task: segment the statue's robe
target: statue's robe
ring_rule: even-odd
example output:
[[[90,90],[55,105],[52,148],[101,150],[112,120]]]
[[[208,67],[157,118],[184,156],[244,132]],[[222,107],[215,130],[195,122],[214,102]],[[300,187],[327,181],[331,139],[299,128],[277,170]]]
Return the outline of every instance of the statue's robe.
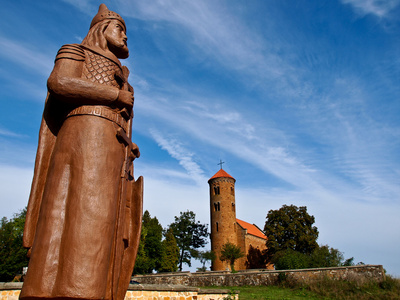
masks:
[[[90,49],[81,45],[72,44],[63,46],[57,54],[56,63],[80,65],[82,71],[80,77],[98,88],[85,94],[80,91],[74,96],[69,90],[63,95],[58,95],[49,87],[40,132],[38,149],[24,235],[24,246],[30,248],[30,261],[20,299],[50,298],[111,299],[116,282],[113,273],[115,266],[117,226],[119,215],[119,204],[123,179],[121,175],[125,162],[125,145],[116,138],[118,127],[127,130],[127,120],[120,114],[121,110],[113,105],[116,99],[103,99],[96,104],[96,99],[88,99],[106,86],[121,89],[124,83],[120,80],[122,76],[122,69],[118,59],[96,49]],[[98,98],[107,97],[103,92]]]

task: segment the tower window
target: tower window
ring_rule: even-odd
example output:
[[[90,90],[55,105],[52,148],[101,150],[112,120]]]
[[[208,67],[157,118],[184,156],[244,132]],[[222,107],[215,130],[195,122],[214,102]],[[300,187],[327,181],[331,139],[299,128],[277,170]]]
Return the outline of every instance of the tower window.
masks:
[[[216,229],[217,233],[219,229],[219,225],[217,221],[216,223]]]
[[[220,193],[220,187],[218,186],[214,186],[214,193],[215,195],[219,195]]]
[[[220,202],[216,202],[218,203],[214,203],[214,211],[220,211]]]
[[[234,189],[235,188],[231,187],[231,195],[234,195]]]
[[[232,210],[234,213],[235,209],[235,203],[232,203]]]
[[[220,202],[218,202],[217,205],[217,210],[220,211]]]

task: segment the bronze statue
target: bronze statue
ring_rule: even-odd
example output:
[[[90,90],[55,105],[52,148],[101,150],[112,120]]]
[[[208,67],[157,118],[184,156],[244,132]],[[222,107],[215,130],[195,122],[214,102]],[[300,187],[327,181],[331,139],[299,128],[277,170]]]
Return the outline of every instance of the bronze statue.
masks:
[[[129,73],[128,69],[120,64],[119,58],[128,58],[128,53],[125,20],[102,4],[91,23],[89,33],[81,44],[70,44],[62,46],[56,56],[54,68],[48,80],[48,92],[39,137],[39,142],[24,234],[24,246],[29,249],[30,260],[27,274],[19,299],[55,298],[94,299],[123,299],[130,281],[139,242],[141,226],[143,181],[141,176],[135,181],[133,177],[133,160],[140,155],[138,147],[131,142],[133,95],[133,89],[127,81]]]

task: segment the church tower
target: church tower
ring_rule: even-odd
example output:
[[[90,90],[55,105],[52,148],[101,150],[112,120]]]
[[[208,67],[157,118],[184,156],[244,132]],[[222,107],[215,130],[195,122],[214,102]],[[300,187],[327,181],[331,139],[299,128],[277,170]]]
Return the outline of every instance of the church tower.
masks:
[[[235,197],[235,179],[225,171],[222,168],[214,175],[208,181],[210,188],[210,205],[211,227],[211,249],[216,254],[217,258],[212,264],[211,268],[213,271],[220,270],[226,270],[229,265],[227,262],[223,262],[219,259],[222,246],[228,241],[233,244],[237,245],[237,235]]]

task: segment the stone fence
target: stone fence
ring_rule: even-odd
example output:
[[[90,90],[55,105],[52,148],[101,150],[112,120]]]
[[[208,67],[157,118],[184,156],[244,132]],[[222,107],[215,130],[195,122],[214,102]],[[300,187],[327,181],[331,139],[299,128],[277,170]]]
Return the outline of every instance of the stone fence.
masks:
[[[284,279],[293,282],[300,282],[307,283],[320,280],[326,278],[330,278],[335,280],[339,279],[361,283],[369,281],[384,281],[385,275],[382,265],[358,265],[360,266],[337,267],[294,270],[281,270],[281,271],[261,269],[257,270],[250,270],[240,271],[236,273],[231,273],[228,271],[220,271],[198,272],[194,273],[186,272],[167,273],[144,275],[135,275],[132,279],[142,284],[168,284],[200,287],[207,286],[239,286],[274,285]]]
[[[138,284],[130,284],[127,292],[125,296],[125,300],[155,300],[153,299],[162,300],[222,300],[225,298],[229,298],[238,300],[239,298],[237,293],[232,295],[229,290],[223,289],[202,289],[193,287],[172,285],[160,285]],[[18,300],[19,295],[22,287],[22,283],[0,283],[0,300]]]

